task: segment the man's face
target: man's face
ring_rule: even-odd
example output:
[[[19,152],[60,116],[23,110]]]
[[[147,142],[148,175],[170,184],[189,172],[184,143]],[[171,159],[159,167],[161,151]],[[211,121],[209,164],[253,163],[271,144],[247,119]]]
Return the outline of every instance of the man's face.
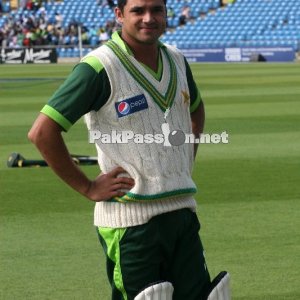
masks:
[[[122,24],[122,36],[125,41],[129,42],[144,44],[155,44],[160,36],[164,33],[166,25],[166,8],[164,4],[163,0],[128,0],[124,8],[123,12],[118,8],[115,9],[115,13],[118,21]]]

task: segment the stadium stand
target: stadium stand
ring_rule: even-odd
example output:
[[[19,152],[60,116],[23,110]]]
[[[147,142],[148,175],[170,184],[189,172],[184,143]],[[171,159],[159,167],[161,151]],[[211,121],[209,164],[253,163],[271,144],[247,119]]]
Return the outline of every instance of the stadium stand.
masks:
[[[176,45],[183,49],[207,47],[262,46],[292,46],[295,51],[300,51],[300,0],[238,0],[223,6],[221,0],[192,0],[186,1],[168,0],[168,29],[162,38],[163,42]],[[106,31],[109,36],[117,27],[114,21],[114,16],[112,5],[108,5],[107,1],[87,0],[65,0],[60,2],[56,1],[45,1],[44,6],[30,10],[23,8],[11,9],[8,1],[1,2],[3,12],[0,18],[0,42],[2,46],[21,47],[27,35],[30,45],[43,44],[56,45],[59,57],[77,57],[79,53],[78,46],[78,24],[81,24],[83,45],[85,45],[83,55],[89,50],[101,44],[100,32]],[[188,6],[190,10],[190,18],[186,20],[185,25],[180,25],[180,18],[183,6]],[[32,19],[33,28],[28,25]]]
[[[177,45],[180,48],[218,47],[247,46],[292,46],[297,51],[299,51],[300,30],[300,0],[283,0],[279,1],[265,0],[236,0],[233,4],[229,4],[224,7],[216,7],[206,6],[206,15],[189,22],[183,27],[178,27],[174,30],[166,33],[163,38],[164,42]],[[195,10],[199,9],[198,5]],[[196,4],[203,3],[201,1]],[[212,2],[207,3],[212,4]]]

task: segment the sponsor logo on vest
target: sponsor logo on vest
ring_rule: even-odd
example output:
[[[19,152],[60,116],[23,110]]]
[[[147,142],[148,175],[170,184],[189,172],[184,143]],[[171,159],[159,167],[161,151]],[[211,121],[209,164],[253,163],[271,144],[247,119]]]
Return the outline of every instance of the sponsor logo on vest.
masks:
[[[146,99],[144,95],[142,94],[128,99],[123,100],[119,102],[115,103],[115,106],[118,118],[126,116],[131,114],[148,108],[148,104]]]
[[[122,101],[118,106],[118,112],[123,115],[127,115],[130,111],[130,107],[128,103],[124,101]]]

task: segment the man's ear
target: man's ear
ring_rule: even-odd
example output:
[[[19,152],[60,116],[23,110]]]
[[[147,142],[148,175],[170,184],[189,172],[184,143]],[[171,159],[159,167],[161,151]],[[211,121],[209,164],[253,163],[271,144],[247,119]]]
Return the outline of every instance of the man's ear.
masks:
[[[123,13],[119,7],[115,7],[114,11],[117,23],[122,24],[123,22]]]

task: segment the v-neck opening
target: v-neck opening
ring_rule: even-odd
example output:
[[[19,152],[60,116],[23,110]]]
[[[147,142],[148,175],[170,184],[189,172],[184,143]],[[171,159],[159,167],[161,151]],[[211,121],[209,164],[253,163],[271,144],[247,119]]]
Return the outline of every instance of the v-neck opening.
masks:
[[[146,91],[147,91],[153,100],[160,108],[164,112],[171,107],[174,101],[177,89],[177,75],[176,66],[171,56],[166,49],[162,49],[163,56],[162,60],[164,65],[164,68],[162,72],[162,79],[160,82],[154,79],[135,58],[129,55],[125,52],[122,49],[115,41],[110,40],[105,45],[111,49],[128,72],[139,85]]]
[[[156,79],[159,83],[161,81],[163,72],[163,64],[162,60],[161,51],[159,51],[158,64],[158,68],[156,72],[151,68],[145,64],[143,63],[140,64],[154,77],[155,81]]]

